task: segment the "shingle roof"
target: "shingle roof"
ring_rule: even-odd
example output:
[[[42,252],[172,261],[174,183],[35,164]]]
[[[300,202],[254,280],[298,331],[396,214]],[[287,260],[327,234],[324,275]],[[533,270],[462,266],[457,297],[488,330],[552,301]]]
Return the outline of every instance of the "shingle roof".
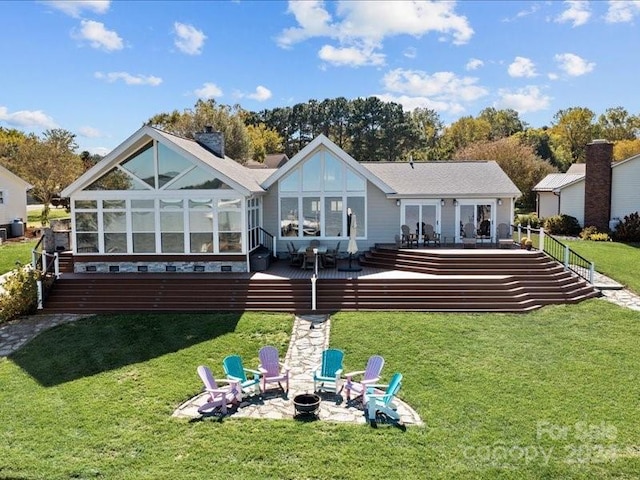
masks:
[[[533,188],[534,191],[553,191],[557,189],[560,189],[569,184],[581,179],[586,175],[582,174],[576,174],[559,173],[555,174],[549,174],[544,178],[535,186]]]
[[[360,163],[366,168],[395,190],[398,195],[415,196],[455,197],[494,196],[516,197],[522,194],[495,161],[478,161],[476,162],[413,162],[413,169],[410,164],[405,162],[381,163]]]

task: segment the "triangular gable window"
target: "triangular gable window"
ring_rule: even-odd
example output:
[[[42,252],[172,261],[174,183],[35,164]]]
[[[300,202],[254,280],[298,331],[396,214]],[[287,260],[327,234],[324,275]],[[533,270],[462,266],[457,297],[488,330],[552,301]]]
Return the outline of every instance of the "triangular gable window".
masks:
[[[155,167],[154,163],[153,142],[151,142],[133,155],[121,163],[121,167],[153,188],[155,188]]]
[[[132,177],[127,173],[114,166],[114,168],[84,189],[86,190],[102,191],[105,190],[126,190],[130,191],[135,190],[148,190],[149,188],[142,181]]]
[[[161,143],[158,143],[158,178],[159,188],[161,188],[184,172],[194,167],[194,164],[188,160]]]
[[[193,189],[202,190],[227,189],[232,189],[228,185],[223,182],[203,169],[199,168],[194,168],[194,169],[176,179],[175,181],[167,185],[166,190],[189,190]]]

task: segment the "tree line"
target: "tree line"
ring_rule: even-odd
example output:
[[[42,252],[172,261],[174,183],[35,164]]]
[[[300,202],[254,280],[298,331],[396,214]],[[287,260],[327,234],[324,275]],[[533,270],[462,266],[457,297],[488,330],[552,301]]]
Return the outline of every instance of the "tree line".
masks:
[[[383,101],[376,97],[349,99],[339,97],[254,112],[239,107],[219,104],[212,100],[198,100],[193,108],[158,113],[144,123],[192,140],[206,125],[224,133],[226,155],[244,164],[249,161],[262,162],[268,153],[286,153],[290,158],[322,133],[358,161],[409,161],[496,160],[523,193],[522,204],[532,206],[535,198],[530,189],[548,173],[566,171],[571,164],[584,161],[586,144],[597,138],[605,138],[614,142],[614,159],[619,160],[640,153],[640,116],[632,114],[622,107],[609,108],[599,115],[585,107],[573,107],[557,111],[549,127],[533,128],[519,118],[516,110],[487,107],[476,116],[465,116],[446,126],[436,111],[424,108],[406,112],[400,104]],[[48,222],[48,207],[52,199],[102,157],[84,151],[79,153],[75,134],[63,129],[46,130],[41,136],[0,127],[0,164],[35,186],[31,194],[45,206],[42,215],[43,225]]]

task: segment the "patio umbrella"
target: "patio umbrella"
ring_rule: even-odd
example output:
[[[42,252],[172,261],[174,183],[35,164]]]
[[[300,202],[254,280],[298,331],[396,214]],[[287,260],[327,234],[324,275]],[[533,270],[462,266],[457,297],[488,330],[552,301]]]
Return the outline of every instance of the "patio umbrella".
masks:
[[[358,253],[358,247],[356,242],[357,230],[357,225],[356,214],[351,214],[350,222],[349,241],[347,251],[351,255]]]

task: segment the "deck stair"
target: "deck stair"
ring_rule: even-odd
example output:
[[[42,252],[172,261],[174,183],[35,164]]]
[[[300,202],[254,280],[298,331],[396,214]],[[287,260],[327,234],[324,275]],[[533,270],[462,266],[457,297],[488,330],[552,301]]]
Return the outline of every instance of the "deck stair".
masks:
[[[317,281],[317,313],[329,313],[341,310],[394,310],[460,312],[525,312],[551,304],[574,303],[600,295],[595,288],[540,252],[475,250],[390,250],[375,248],[361,256],[360,265],[371,271],[397,271],[389,275],[340,275],[322,276]],[[285,275],[201,274],[81,274],[64,273],[56,283],[45,304],[45,312],[90,313],[158,311],[176,312],[233,311],[275,311],[305,313],[311,312],[311,279]],[[290,273],[300,274],[299,269]]]

